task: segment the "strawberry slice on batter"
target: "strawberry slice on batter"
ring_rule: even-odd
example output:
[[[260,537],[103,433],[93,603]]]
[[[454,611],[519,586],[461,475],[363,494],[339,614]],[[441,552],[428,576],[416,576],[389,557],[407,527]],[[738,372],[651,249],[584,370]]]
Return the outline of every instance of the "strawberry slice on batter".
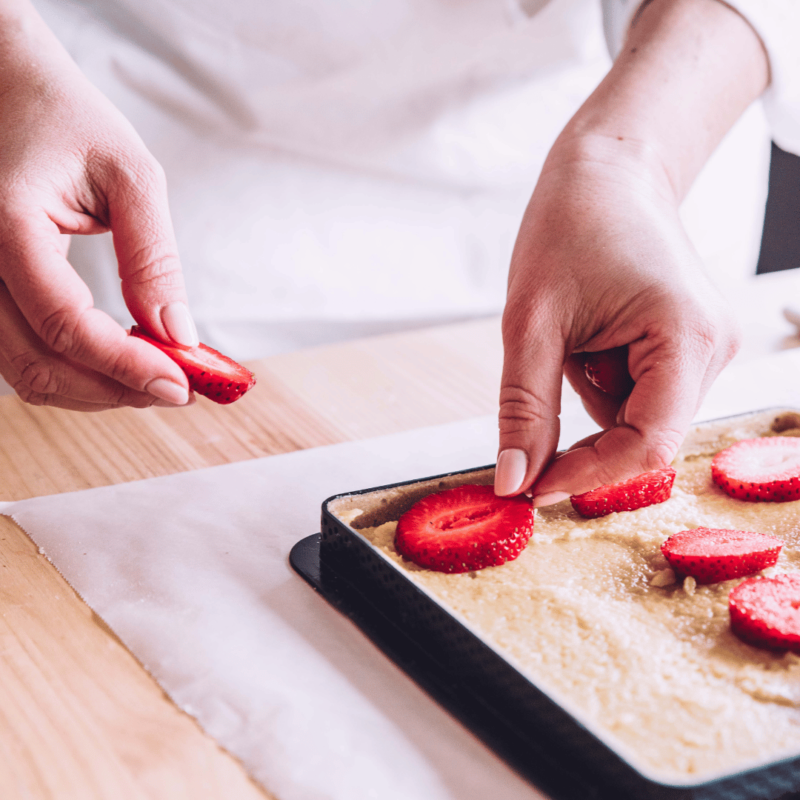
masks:
[[[721,529],[710,529],[702,527],[673,534],[661,546],[661,551],[675,572],[683,576],[692,575],[699,584],[710,584],[754,574],[776,563],[783,543],[780,539],[757,532]]]
[[[741,640],[758,647],[773,650],[789,650],[800,655],[800,574],[792,573],[766,578],[752,578],[744,581],[729,593],[729,610],[732,630]]]
[[[500,565],[518,557],[527,544],[532,534],[534,521],[532,501],[523,495],[512,497],[497,497],[492,486],[464,485],[425,497],[399,518],[395,536],[395,546],[399,553],[419,566],[447,573],[460,573]]]
[[[570,498],[573,508],[584,517],[591,518],[601,517],[615,512],[628,511],[664,502],[669,499],[676,474],[673,468],[667,467],[662,469],[648,472],[622,482],[603,486],[580,495],[574,495]]]
[[[726,493],[734,498],[750,502],[786,502],[800,499],[800,439],[791,437],[774,437],[743,440],[723,450],[713,458],[711,468],[713,481]]]
[[[238,363],[202,343],[192,348],[183,348],[161,342],[150,336],[140,326],[133,326],[130,334],[156,346],[177,363],[186,375],[191,390],[221,404],[229,404],[238,399],[256,383],[255,375]]]

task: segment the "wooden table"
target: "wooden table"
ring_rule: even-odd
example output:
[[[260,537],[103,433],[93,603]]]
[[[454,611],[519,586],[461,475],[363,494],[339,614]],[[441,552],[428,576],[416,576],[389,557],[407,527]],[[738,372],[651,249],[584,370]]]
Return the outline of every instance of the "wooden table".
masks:
[[[496,411],[501,363],[499,320],[490,319],[306,350],[250,363],[259,385],[238,404],[222,408],[202,399],[188,410],[120,410],[93,415],[26,406],[15,397],[0,397],[0,500],[12,500],[125,482],[473,417]],[[262,800],[267,795],[249,779],[240,765],[200,730],[195,721],[176,708],[102,620],[89,609],[13,521],[0,516],[0,799],[74,799]]]

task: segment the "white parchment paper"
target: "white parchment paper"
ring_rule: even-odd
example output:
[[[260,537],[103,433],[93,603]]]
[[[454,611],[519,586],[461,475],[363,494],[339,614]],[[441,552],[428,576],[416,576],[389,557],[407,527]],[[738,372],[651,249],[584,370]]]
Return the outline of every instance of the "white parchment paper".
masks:
[[[116,486],[0,504],[0,512],[11,516],[24,528],[84,599],[111,627],[179,706],[196,717],[209,734],[241,760],[254,777],[282,800],[359,800],[363,798],[445,800],[542,798],[385,658],[350,622],[327,605],[290,568],[287,555],[295,542],[319,529],[320,503],[331,494],[493,463],[496,452],[496,419],[490,417]],[[717,382],[697,418],[704,419],[775,405],[800,405],[800,353],[792,351],[729,369]],[[562,418],[562,447],[594,430],[573,395],[566,397]]]

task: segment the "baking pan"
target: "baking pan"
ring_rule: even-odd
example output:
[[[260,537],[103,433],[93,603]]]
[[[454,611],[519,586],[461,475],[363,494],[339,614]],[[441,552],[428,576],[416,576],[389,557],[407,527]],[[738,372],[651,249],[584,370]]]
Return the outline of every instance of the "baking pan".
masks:
[[[290,556],[293,567],[327,600],[346,615],[425,690],[522,775],[556,800],[590,799],[615,800],[785,800],[800,798],[800,755],[741,772],[697,783],[666,783],[655,779],[628,761],[520,671],[406,575],[374,545],[331,511],[331,506],[344,499],[357,505],[359,496],[377,494],[382,498],[380,506],[370,512],[375,520],[358,519],[361,527],[396,518],[422,496],[464,483],[491,483],[492,466],[424,479],[360,490],[327,499],[322,508],[322,532],[298,542]]]

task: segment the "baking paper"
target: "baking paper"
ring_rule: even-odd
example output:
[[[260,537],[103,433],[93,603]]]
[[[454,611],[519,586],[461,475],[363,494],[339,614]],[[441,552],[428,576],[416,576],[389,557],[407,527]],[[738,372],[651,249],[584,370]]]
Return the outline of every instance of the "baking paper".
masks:
[[[328,606],[287,564],[292,544],[318,530],[321,502],[331,494],[489,464],[496,458],[497,423],[494,416],[116,486],[0,504],[0,512],[13,516],[85,600],[119,636],[179,707],[197,718],[207,732],[243,762],[252,776],[281,800],[407,800],[512,800],[543,797],[444,711],[373,646],[350,621]],[[706,419],[774,405],[800,405],[800,353],[791,351],[729,369],[719,378],[697,418]],[[562,447],[595,430],[572,393],[566,395],[562,417]]]

